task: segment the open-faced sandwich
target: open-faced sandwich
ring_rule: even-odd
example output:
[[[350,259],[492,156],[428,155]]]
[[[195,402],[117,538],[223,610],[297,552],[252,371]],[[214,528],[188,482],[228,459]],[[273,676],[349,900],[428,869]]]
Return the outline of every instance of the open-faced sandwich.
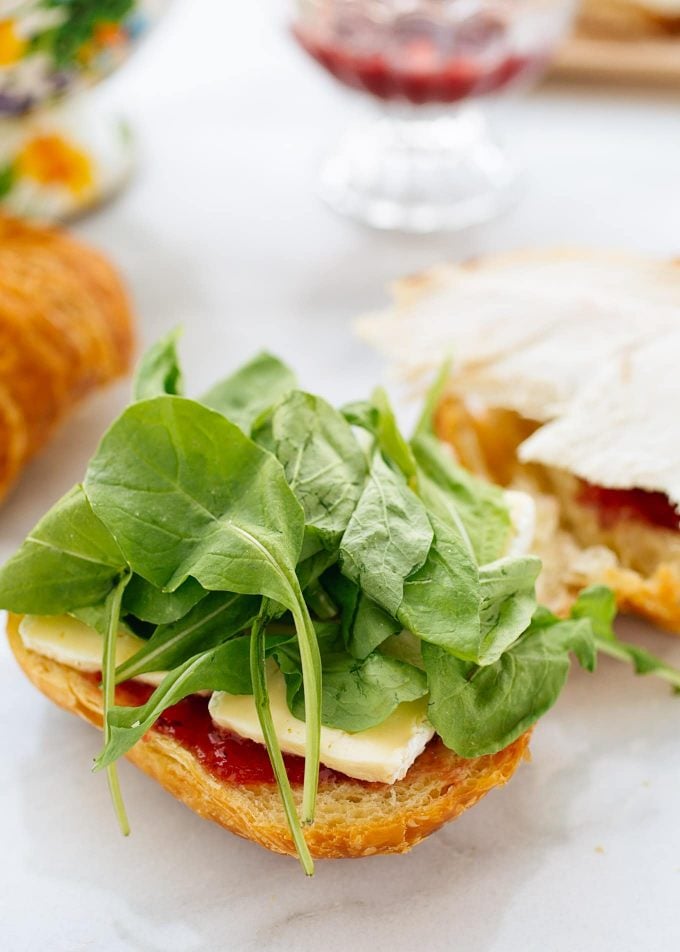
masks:
[[[436,413],[437,430],[467,467],[501,484],[529,491],[537,505],[536,550],[545,562],[538,595],[557,611],[563,611],[583,584],[605,583],[614,589],[621,607],[641,614],[669,629],[680,633],[680,431],[676,417],[680,399],[680,266],[601,252],[556,252],[502,256],[439,269],[402,283],[394,310],[362,321],[362,332],[392,355],[409,372],[416,374],[435,366],[444,351],[453,354],[453,371]]]
[[[138,374],[134,401],[111,426],[79,484],[49,511],[0,573],[0,606],[8,610],[12,650],[30,679],[57,704],[104,728],[104,745],[95,766],[106,769],[122,828],[127,829],[114,763],[124,754],[198,813],[273,850],[297,854],[309,874],[313,859],[405,851],[509,778],[525,754],[531,725],[557,700],[573,657],[592,670],[598,648],[637,661],[644,655],[618,641],[611,629],[614,601],[606,587],[583,591],[564,621],[536,603],[534,584],[541,565],[533,553],[533,502],[524,492],[500,490],[468,474],[432,432],[432,411],[440,392],[434,389],[413,439],[403,438],[384,392],[337,410],[322,399],[299,390],[291,372],[272,356],[260,356],[196,400],[181,396],[181,377],[172,336],[149,352]],[[678,685],[680,676],[645,654],[646,666]]]

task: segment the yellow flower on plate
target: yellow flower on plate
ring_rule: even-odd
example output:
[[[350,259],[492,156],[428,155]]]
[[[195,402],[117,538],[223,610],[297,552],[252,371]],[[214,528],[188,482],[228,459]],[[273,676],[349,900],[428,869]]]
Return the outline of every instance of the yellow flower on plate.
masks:
[[[0,20],[0,67],[12,65],[21,59],[26,48],[26,41],[17,33],[15,22],[11,19]]]
[[[42,185],[62,185],[77,196],[89,190],[94,185],[94,174],[91,160],[87,153],[72,144],[58,134],[44,134],[35,137],[27,142],[17,156],[15,168],[20,175],[34,180]]]
[[[127,39],[127,34],[120,24],[106,21],[97,25],[94,34],[95,42],[102,47],[114,47],[119,45],[123,46]]]

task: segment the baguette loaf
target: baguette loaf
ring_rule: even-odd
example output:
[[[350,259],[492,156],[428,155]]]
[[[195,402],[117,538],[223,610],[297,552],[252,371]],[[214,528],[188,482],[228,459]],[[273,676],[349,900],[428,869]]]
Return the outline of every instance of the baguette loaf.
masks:
[[[0,217],[0,500],[4,497],[25,463],[43,445],[61,419],[83,396],[123,374],[130,365],[133,341],[130,305],[119,277],[104,257],[58,229],[42,227]]]
[[[496,786],[507,783],[522,759],[528,757],[528,732],[498,754],[469,759],[460,758],[438,740],[432,741],[403,779],[392,785],[363,783],[349,778],[320,781],[315,821],[304,833],[315,858],[361,857],[381,853],[404,853],[431,833],[466,810]],[[130,752],[127,758],[198,814],[277,853],[296,854],[275,784],[248,785],[223,782],[204,768],[190,751],[173,739],[152,729]],[[31,681],[56,704],[99,727],[102,721],[101,693],[92,679],[76,670],[32,652],[24,646],[18,631],[20,616],[9,616],[8,637],[15,657]]]

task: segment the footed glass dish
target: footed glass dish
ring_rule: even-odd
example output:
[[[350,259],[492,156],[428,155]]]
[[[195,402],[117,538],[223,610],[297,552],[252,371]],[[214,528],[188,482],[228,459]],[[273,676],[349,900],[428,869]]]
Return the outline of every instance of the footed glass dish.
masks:
[[[381,114],[348,131],[322,171],[322,195],[333,208],[376,227],[420,232],[467,227],[495,216],[514,196],[515,174],[510,161],[491,133],[477,101],[532,82],[541,75],[572,18],[574,0],[299,0],[293,31],[301,46],[340,83],[373,99]]]

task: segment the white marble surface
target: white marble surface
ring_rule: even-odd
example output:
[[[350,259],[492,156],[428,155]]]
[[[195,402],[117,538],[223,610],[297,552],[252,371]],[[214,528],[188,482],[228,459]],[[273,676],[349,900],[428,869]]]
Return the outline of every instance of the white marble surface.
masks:
[[[295,863],[238,840],[194,816],[126,764],[121,771],[134,832],[126,842],[117,833],[104,782],[87,770],[99,742],[91,729],[50,706],[21,678],[5,647],[0,647],[0,719],[3,755],[0,761],[0,945],[11,952],[102,950],[368,950],[457,949],[463,952],[670,952],[680,947],[680,831],[678,809],[680,699],[606,661],[594,677],[576,672],[559,703],[535,732],[533,763],[522,767],[512,783],[407,856],[320,864],[314,881],[305,881]],[[359,105],[335,89],[292,47],[284,30],[285,3],[226,4],[217,0],[183,0],[134,61],[102,91],[104,100],[124,107],[139,131],[143,153],[139,174],[126,195],[76,229],[108,251],[124,271],[134,292],[144,341],[182,322],[188,375],[197,387],[265,345],[291,360],[309,387],[338,400],[363,395],[383,370],[378,359],[350,336],[351,315],[383,302],[385,282],[442,258],[516,246],[571,243],[620,246],[667,254],[680,252],[680,125],[677,99],[668,94],[550,88],[496,110],[507,140],[528,169],[524,202],[500,223],[464,236],[423,239],[376,234],[337,219],[318,204],[311,189],[319,156]],[[0,557],[9,554],[41,512],[79,476],[98,436],[126,398],[123,386],[83,406],[31,469],[0,515]],[[680,644],[639,627],[628,631],[680,664]],[[221,33],[201,17],[221,18]]]

